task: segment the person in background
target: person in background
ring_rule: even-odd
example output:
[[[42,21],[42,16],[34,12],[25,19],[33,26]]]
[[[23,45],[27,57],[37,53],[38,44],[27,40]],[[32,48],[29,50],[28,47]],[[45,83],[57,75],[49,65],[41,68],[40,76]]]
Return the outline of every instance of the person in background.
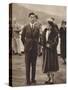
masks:
[[[40,27],[39,30],[40,30],[39,41],[38,52],[38,56],[42,56],[42,26],[40,22],[39,27]]]
[[[22,32],[24,25],[21,25],[21,29],[20,36],[20,42],[21,50],[21,54],[24,54],[24,46],[21,40],[21,35],[23,31]]]
[[[42,48],[41,44],[42,34],[42,27],[41,29],[42,26],[39,20],[37,19],[39,19],[37,15],[35,15],[35,25],[34,23],[35,27],[37,27],[38,28],[40,32],[39,36],[39,40],[38,49],[38,56],[41,56],[42,54]]]
[[[25,27],[24,25],[23,31],[21,37],[22,43],[23,41],[24,47],[25,59],[26,71],[26,83],[27,85],[36,84],[35,76],[36,74],[36,67],[37,55],[38,49],[39,35],[39,28],[35,26],[36,18],[35,13],[31,12],[31,14],[30,12],[28,16],[29,18],[29,25],[28,23]],[[31,74],[31,78],[30,80],[30,76]]]
[[[20,34],[21,28],[20,30],[20,25],[17,23],[16,18],[13,18],[12,24],[13,32],[12,45],[13,50],[15,55],[17,55],[17,54],[21,56],[21,52],[20,43]]]
[[[54,76],[55,74],[59,69],[58,58],[57,53],[57,49],[58,39],[58,35],[57,30],[54,24],[53,23],[52,19],[50,19],[52,18],[48,19],[47,23],[48,21],[48,28],[44,28],[46,29],[44,30],[42,35],[43,35],[42,37],[43,41],[42,39],[43,43],[42,42],[44,52],[43,55],[43,63],[42,67],[43,73],[46,73],[48,77],[48,80],[44,82],[46,83],[44,84],[51,84],[55,83],[54,78],[55,80]]]
[[[12,20],[13,19],[9,18],[9,56],[11,57],[13,51],[12,50],[12,31],[13,33],[12,26]]]
[[[63,57],[64,63],[65,65],[66,63],[66,21],[63,20],[61,23],[60,32],[60,36],[61,42],[60,42],[61,54],[62,59]]]
[[[53,21],[53,23],[57,29],[58,35],[58,41],[57,50],[57,54],[60,55],[60,35],[59,31],[60,31],[58,26],[55,21],[55,18],[51,17],[51,18]]]

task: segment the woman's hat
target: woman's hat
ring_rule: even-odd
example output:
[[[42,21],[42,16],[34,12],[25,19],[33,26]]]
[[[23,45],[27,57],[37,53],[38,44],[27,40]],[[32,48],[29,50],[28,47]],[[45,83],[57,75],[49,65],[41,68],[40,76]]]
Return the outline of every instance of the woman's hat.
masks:
[[[47,19],[47,22],[53,22],[53,20],[54,19],[51,18]]]

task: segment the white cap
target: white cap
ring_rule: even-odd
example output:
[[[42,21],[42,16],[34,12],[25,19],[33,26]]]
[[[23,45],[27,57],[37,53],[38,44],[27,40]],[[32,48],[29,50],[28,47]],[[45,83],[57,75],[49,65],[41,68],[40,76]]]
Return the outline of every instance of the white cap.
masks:
[[[47,22],[53,22],[53,19],[49,18],[48,20],[47,18]]]

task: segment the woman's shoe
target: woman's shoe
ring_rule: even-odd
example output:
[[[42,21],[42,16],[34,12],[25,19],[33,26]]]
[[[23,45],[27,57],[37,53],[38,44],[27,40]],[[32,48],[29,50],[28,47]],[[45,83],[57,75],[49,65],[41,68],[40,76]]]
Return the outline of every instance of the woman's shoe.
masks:
[[[49,84],[50,82],[49,81],[45,81],[44,85],[45,84]]]
[[[51,84],[54,84],[55,80],[54,79],[54,72],[52,75],[52,79]]]
[[[50,84],[54,84],[53,80],[52,82],[48,83]]]
[[[49,84],[51,79],[50,77],[48,81],[45,81],[45,84]]]

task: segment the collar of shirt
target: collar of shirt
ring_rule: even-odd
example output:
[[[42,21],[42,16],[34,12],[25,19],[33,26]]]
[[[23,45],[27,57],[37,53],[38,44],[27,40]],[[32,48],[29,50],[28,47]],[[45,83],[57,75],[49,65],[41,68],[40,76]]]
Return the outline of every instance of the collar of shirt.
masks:
[[[46,35],[46,41],[48,41],[48,37],[49,37],[51,31],[49,30],[47,30]]]
[[[30,27],[33,28],[34,28],[34,24],[30,23]]]

